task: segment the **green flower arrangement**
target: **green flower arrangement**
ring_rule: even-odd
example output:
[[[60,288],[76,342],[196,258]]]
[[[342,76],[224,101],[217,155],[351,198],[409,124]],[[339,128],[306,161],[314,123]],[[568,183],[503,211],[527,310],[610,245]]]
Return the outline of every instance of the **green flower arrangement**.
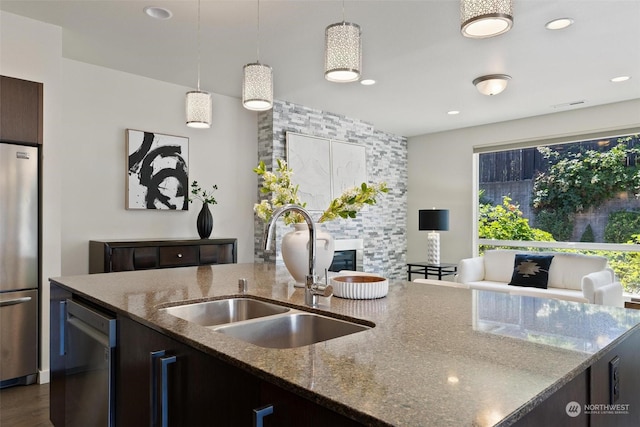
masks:
[[[194,180],[191,184],[191,189],[190,193],[189,202],[193,202],[194,200],[198,200],[205,204],[210,204],[214,205],[218,203],[213,195],[213,192],[218,189],[217,185],[213,185],[210,192],[202,190],[198,182]]]
[[[284,160],[277,158],[277,166],[274,172],[267,171],[264,162],[260,161],[259,165],[252,170],[264,179],[260,192],[264,194],[272,194],[271,198],[263,200],[259,203],[254,205],[254,210],[259,218],[266,222],[270,220],[274,210],[288,204],[295,204],[306,208],[306,203],[302,202],[298,195],[298,186],[292,184],[291,179],[293,172]],[[366,205],[376,205],[376,197],[389,191],[385,182],[367,185],[364,181],[360,186],[348,188],[337,198],[332,200],[328,208],[323,212],[318,221],[320,223],[341,218],[346,219],[355,218],[358,212]],[[304,218],[297,212],[287,212],[284,217],[285,224],[290,224],[304,222]]]

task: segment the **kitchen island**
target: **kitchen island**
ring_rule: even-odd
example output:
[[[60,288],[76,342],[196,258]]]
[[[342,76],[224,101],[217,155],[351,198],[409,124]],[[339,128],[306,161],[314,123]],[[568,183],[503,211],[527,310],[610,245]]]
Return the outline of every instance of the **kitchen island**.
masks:
[[[553,420],[559,425],[638,425],[640,421],[640,358],[636,355],[640,344],[640,311],[407,282],[391,282],[387,297],[373,300],[322,299],[319,309],[304,308],[304,290],[291,286],[286,269],[269,264],[233,264],[52,278],[52,299],[61,293],[100,307],[118,316],[119,337],[125,337],[127,325],[139,325],[174,340],[245,375],[301,398],[347,419],[365,425],[434,426],[544,425],[545,420]],[[187,301],[195,302],[239,295],[238,281],[241,277],[248,280],[247,296],[270,301],[375,326],[370,329],[315,344],[289,349],[263,348],[170,315],[159,309]],[[619,395],[610,403],[610,362],[618,356]],[[56,300],[52,304],[52,327],[57,321]],[[116,375],[119,391],[128,377]],[[579,404],[579,413],[568,411],[570,402]],[[52,355],[59,342],[52,331]],[[584,406],[616,404],[616,414],[607,412],[612,406]],[[52,360],[52,384],[56,377]],[[124,359],[124,348],[117,354]]]

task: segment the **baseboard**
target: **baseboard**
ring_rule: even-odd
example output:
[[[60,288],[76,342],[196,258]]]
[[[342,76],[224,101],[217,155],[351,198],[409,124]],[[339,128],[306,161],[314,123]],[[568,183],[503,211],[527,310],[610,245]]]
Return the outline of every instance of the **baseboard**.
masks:
[[[40,370],[38,376],[38,383],[41,384],[46,384],[50,382],[50,370],[46,369],[48,370]]]

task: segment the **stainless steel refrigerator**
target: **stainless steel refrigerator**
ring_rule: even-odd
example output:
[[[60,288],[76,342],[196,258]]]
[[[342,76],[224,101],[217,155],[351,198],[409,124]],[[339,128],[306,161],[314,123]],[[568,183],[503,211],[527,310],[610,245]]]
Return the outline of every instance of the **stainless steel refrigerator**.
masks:
[[[0,387],[18,384],[30,384],[36,380],[38,366],[38,306],[39,256],[39,147],[0,142]]]

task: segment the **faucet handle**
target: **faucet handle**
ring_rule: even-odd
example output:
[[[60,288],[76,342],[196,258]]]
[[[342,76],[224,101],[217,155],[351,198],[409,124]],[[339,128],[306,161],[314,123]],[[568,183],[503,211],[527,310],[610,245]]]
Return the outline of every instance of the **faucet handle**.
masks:
[[[333,295],[333,287],[332,285],[328,285],[320,282],[315,282],[311,290],[312,291],[314,295],[325,297],[329,297],[329,296]]]
[[[318,290],[323,292],[319,296],[328,297],[333,295],[333,289],[332,285],[327,285],[323,286],[318,286]]]

